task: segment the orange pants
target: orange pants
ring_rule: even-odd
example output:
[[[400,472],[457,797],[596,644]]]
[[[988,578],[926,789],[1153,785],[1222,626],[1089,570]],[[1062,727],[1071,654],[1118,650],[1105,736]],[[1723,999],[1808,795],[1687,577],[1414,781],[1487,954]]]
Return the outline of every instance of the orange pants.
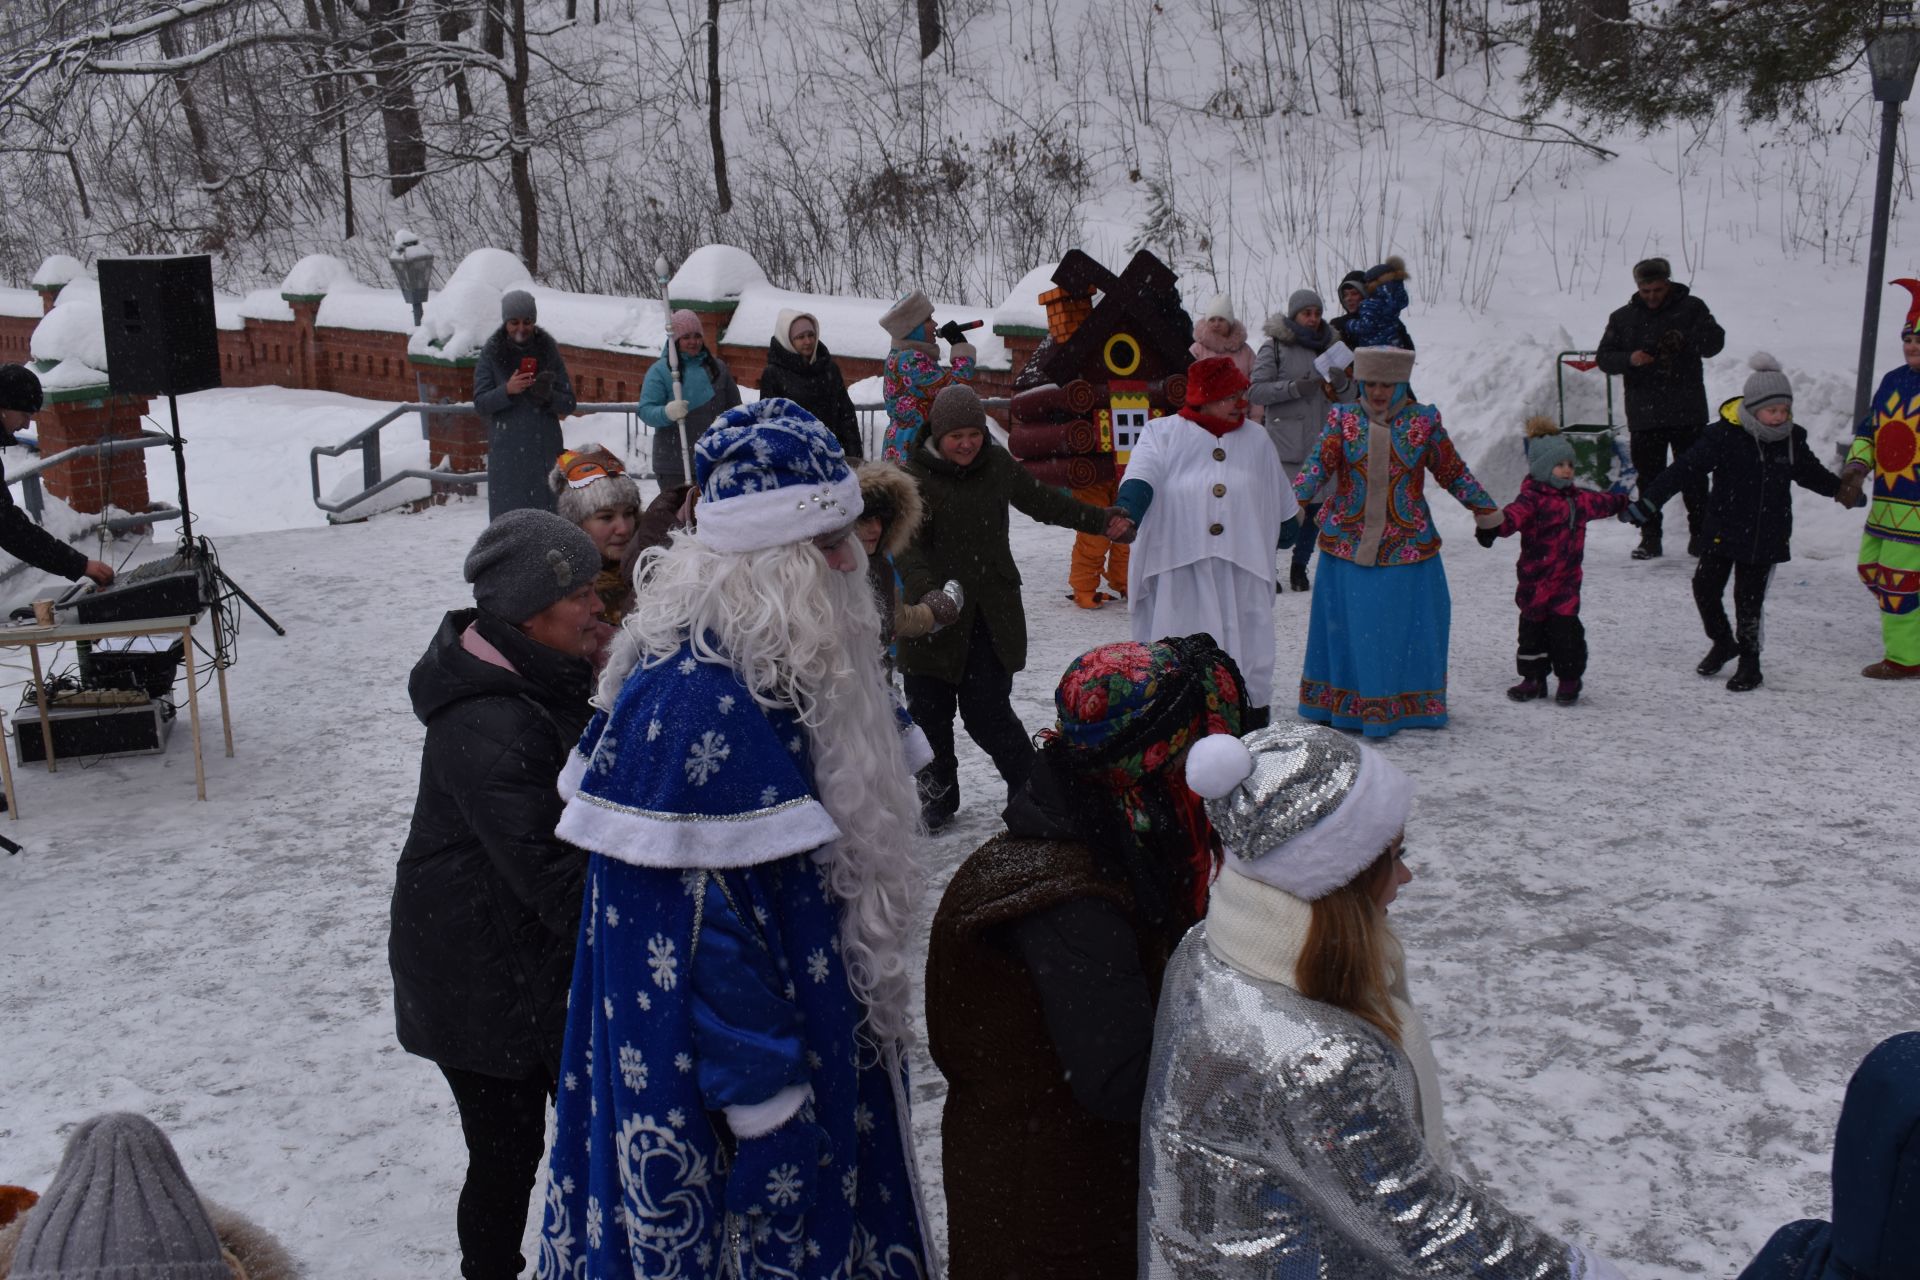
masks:
[[[1072,551],[1069,584],[1076,595],[1093,595],[1098,588],[1103,572],[1114,593],[1124,597],[1126,591],[1129,548],[1096,535],[1077,532]],[[1072,496],[1080,502],[1097,507],[1107,507],[1114,503],[1117,490],[1117,482],[1109,481],[1072,490]]]

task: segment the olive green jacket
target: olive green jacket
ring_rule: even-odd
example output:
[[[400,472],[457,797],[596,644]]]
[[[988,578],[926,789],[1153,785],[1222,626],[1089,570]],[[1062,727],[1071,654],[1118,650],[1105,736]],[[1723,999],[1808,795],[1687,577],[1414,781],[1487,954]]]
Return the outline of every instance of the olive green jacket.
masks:
[[[990,439],[965,469],[922,446],[902,465],[918,484],[927,515],[913,543],[895,559],[909,600],[916,600],[952,579],[961,582],[966,602],[956,622],[928,636],[898,642],[898,668],[905,674],[933,677],[956,685],[961,679],[976,615],[984,614],[998,659],[1009,673],[1025,666],[1027,641],[1020,577],[1009,542],[1009,505],[1038,521],[1093,534],[1105,533],[1106,510],[1085,504],[1040,483],[1002,447]]]

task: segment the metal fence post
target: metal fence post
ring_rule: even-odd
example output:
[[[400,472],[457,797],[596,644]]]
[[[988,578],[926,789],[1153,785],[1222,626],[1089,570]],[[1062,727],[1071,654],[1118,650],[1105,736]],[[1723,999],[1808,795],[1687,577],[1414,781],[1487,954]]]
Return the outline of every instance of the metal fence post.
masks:
[[[36,524],[43,523],[44,515],[44,501],[39,476],[36,471],[21,478],[23,493],[23,508]]]

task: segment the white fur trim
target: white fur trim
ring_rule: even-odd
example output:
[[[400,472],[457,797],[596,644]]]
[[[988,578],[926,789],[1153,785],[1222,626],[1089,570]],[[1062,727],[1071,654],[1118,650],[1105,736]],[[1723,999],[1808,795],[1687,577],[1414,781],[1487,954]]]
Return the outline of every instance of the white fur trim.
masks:
[[[616,805],[577,790],[564,807],[554,834],[580,847],[633,866],[668,869],[707,868],[719,869],[759,865],[818,848],[840,837],[840,830],[818,800],[805,798],[752,813],[722,817],[654,812]]]
[[[1343,886],[1375,860],[1405,827],[1415,789],[1411,778],[1376,751],[1361,744],[1358,779],[1331,816],[1271,850],[1244,858],[1229,857],[1229,863],[1246,876],[1312,902]]]
[[[1185,767],[1185,774],[1188,787],[1203,798],[1214,799],[1225,797],[1253,772],[1254,762],[1251,752],[1237,736],[1226,734],[1211,734],[1196,742],[1189,751]]]
[[[864,508],[858,481],[850,469],[844,478],[830,484],[797,484],[714,500],[703,498],[697,509],[696,538],[716,551],[742,553],[802,542],[816,536],[851,527]]]
[[[592,762],[575,747],[570,752],[557,781],[557,790],[563,802],[572,800],[578,792],[581,782]]]
[[[723,1107],[723,1111],[729,1127],[738,1139],[751,1139],[765,1136],[790,1120],[813,1095],[809,1084],[787,1086],[761,1103]]]
[[[916,722],[901,733],[901,745],[907,769],[911,773],[917,773],[935,760],[935,754],[923,729]]]

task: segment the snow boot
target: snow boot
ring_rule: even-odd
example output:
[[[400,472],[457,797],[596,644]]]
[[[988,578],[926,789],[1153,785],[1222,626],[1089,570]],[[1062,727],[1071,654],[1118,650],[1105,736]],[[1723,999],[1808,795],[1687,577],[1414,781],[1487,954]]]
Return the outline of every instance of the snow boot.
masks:
[[[1641,542],[1631,553],[1631,559],[1642,561],[1663,557],[1662,536],[1659,532],[1643,532]]]
[[[1920,664],[1910,665],[1899,663],[1889,659],[1883,659],[1862,669],[1861,675],[1866,678],[1880,680],[1920,679]]]
[[[1708,654],[1697,664],[1696,671],[1703,676],[1712,676],[1718,674],[1728,662],[1734,659],[1741,651],[1730,635],[1723,638],[1715,638]]]
[[[1760,686],[1763,681],[1758,658],[1758,651],[1744,646],[1740,651],[1735,673],[1726,683],[1726,687],[1729,691],[1738,692],[1750,691]]]
[[[1294,592],[1308,592],[1310,588],[1310,581],[1304,564],[1295,563],[1290,566],[1289,579],[1289,585]]]
[[[1515,685],[1507,689],[1506,694],[1512,701],[1524,703],[1539,699],[1546,694],[1545,681],[1528,676]]]
[[[1579,678],[1565,678],[1558,682],[1554,700],[1558,706],[1572,706],[1577,704],[1581,693],[1582,683]]]

